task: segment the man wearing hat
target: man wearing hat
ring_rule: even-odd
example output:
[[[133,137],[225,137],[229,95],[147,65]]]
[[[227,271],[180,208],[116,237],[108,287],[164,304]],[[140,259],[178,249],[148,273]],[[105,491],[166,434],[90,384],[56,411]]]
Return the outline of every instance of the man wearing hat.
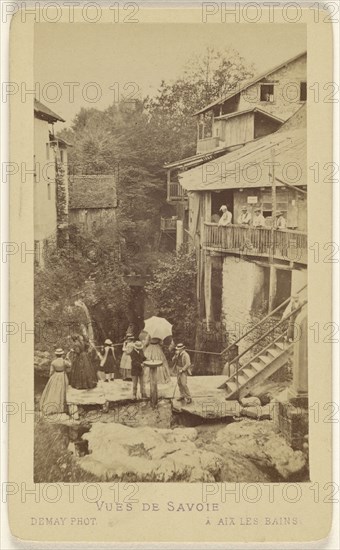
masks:
[[[142,398],[146,398],[147,396],[145,391],[145,387],[143,371],[143,363],[146,359],[143,350],[143,345],[140,341],[136,341],[133,346],[133,350],[132,350],[130,355],[131,359],[131,371],[133,390],[133,399],[137,399],[137,394],[138,380],[140,385],[140,391]]]
[[[253,227],[265,227],[265,219],[261,212],[261,208],[257,207],[256,207],[254,211],[254,215],[252,223]]]
[[[243,225],[247,225],[249,226],[251,222],[251,216],[248,210],[247,206],[243,206],[241,210],[241,213],[238,219],[238,224]]]
[[[177,401],[183,401],[187,404],[191,403],[192,399],[187,384],[187,375],[191,373],[190,366],[191,368],[191,362],[189,354],[187,352],[183,343],[181,343],[176,346],[175,351],[175,355],[173,361],[173,366],[177,375],[177,380],[178,386],[180,393],[180,397]]]
[[[276,213],[276,227],[278,230],[282,230],[286,229],[286,224],[287,226],[286,220],[283,215],[283,212],[279,211],[277,212]]]
[[[231,224],[232,222],[232,213],[228,211],[228,209],[226,205],[222,205],[220,208],[220,212],[222,212],[222,214],[218,223],[219,226],[227,226]]]

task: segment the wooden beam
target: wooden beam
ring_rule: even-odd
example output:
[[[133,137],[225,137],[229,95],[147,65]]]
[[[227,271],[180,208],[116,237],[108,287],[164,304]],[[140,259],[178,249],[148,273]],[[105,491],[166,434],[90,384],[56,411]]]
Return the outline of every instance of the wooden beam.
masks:
[[[292,185],[285,182],[279,178],[275,176],[275,180],[282,184],[283,185],[296,191],[302,194],[307,195],[307,191],[304,190]],[[268,174],[270,175],[271,178],[272,176],[272,174]]]

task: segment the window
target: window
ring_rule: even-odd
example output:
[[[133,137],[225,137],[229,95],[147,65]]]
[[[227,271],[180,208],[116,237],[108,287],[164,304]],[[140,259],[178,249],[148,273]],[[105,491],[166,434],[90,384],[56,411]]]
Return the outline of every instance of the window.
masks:
[[[47,184],[47,190],[48,200],[51,200],[51,184],[49,181]]]
[[[271,103],[273,103],[274,99],[274,85],[272,84],[261,84],[260,87],[260,101]]]
[[[300,82],[300,102],[301,100],[303,102],[307,100],[307,83],[305,82]]]
[[[48,143],[46,143],[46,159],[49,160],[50,146],[50,144]]]
[[[60,162],[63,163],[64,163],[64,152],[61,148],[60,150]]]

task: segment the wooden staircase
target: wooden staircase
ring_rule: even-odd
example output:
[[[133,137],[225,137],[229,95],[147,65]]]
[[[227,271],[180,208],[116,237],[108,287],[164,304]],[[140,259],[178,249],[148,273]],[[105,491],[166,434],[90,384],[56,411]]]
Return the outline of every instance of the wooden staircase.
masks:
[[[306,306],[307,301],[302,302],[300,306],[294,311],[288,314],[268,330],[264,330],[263,335],[260,328],[264,329],[266,323],[271,317],[274,321],[276,313],[289,303],[289,298],[279,306],[235,342],[231,345],[234,345],[244,339],[256,330],[256,334],[261,333],[251,345],[236,357],[229,362],[229,366],[234,365],[235,372],[231,375],[219,389],[226,389],[226,400],[232,400],[239,399],[248,395],[252,388],[261,383],[288,363],[292,355],[294,344],[293,342],[288,343],[286,339],[287,321],[293,321],[302,308]],[[239,360],[247,354],[246,362],[241,365]],[[256,347],[256,351],[254,355],[248,353]],[[230,346],[223,352],[227,352],[231,346]],[[299,290],[300,293],[306,286]]]
[[[223,386],[227,391],[226,400],[245,397],[253,387],[259,384],[272,375],[287,363],[292,354],[293,344],[286,344],[282,335],[254,356],[250,360],[237,370],[235,374],[228,378]]]

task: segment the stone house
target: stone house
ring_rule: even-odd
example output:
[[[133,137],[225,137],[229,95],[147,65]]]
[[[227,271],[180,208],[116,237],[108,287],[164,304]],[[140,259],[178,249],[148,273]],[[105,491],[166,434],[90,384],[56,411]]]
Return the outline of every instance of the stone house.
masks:
[[[77,226],[81,231],[92,234],[109,224],[113,224],[113,228],[117,223],[117,211],[118,203],[116,189],[116,184],[114,175],[75,175],[70,178],[69,189],[69,224]]]
[[[61,117],[35,98],[34,105],[34,225],[35,260],[38,265],[42,266],[44,261],[44,252],[49,244],[57,243],[58,237],[58,225],[62,231],[67,222],[68,200],[67,153],[68,144],[63,140],[55,136],[54,129],[55,122],[65,122]]]
[[[249,324],[273,311],[294,293],[305,287],[307,278],[307,186],[306,123],[306,64],[307,56],[305,52],[253,79],[245,85],[197,112],[197,148],[196,155],[167,165],[168,202],[173,205],[178,218],[172,223],[178,246],[180,242],[196,252],[198,273],[197,282],[197,295],[201,320],[204,325],[205,350],[209,342],[206,332],[215,333],[214,327],[221,327],[219,341],[211,341],[211,350],[220,351],[235,340]],[[263,228],[243,227],[237,221],[245,205],[253,220],[255,207],[260,209],[266,223]],[[228,227],[218,227],[220,205],[227,205],[232,215],[232,224]],[[275,223],[277,211],[282,212],[286,222],[285,230],[278,230]],[[248,346],[244,340],[239,346]]]
[[[203,350],[206,355],[195,354],[195,368],[203,373],[226,374],[226,400],[239,399],[254,391],[281,368],[293,364],[292,396],[283,396],[279,411],[279,428],[290,443],[300,449],[308,431],[307,320],[307,274],[308,252],[307,227],[307,187],[308,183],[307,160],[306,107],[307,93],[306,68],[307,56],[304,52],[256,78],[197,112],[197,155],[167,165],[167,198],[177,215],[173,228],[178,248],[181,242],[197,253],[197,296],[201,321],[195,350]],[[218,226],[221,205],[227,205],[233,221],[227,226]],[[289,323],[297,324],[300,332],[295,342],[287,339],[286,324],[289,317]],[[246,207],[250,218],[249,226],[240,222],[241,207]],[[299,294],[298,317],[294,317],[292,294]],[[261,227],[254,227],[254,209],[261,209]],[[304,410],[301,422],[297,412],[292,423],[291,404]],[[279,227],[276,222],[278,212],[282,213],[286,227]]]
[[[197,295],[200,306],[201,317],[208,325],[223,319],[227,332],[231,335],[251,321],[253,311],[264,309],[271,311],[306,284],[307,278],[307,193],[306,128],[294,128],[290,120],[290,129],[285,131],[284,127],[278,132],[247,144],[242,149],[238,149],[204,165],[181,174],[180,184],[188,196],[188,234],[197,254],[199,274],[197,285]],[[260,208],[265,220],[264,227],[241,226],[238,222],[242,207],[246,207],[252,220],[255,208]],[[227,227],[218,227],[219,209],[224,203],[233,216],[231,225]],[[286,230],[278,230],[273,223],[273,210],[282,212],[286,220]],[[275,180],[275,206],[273,202],[273,176]],[[274,174],[272,168],[274,161],[276,165]]]

